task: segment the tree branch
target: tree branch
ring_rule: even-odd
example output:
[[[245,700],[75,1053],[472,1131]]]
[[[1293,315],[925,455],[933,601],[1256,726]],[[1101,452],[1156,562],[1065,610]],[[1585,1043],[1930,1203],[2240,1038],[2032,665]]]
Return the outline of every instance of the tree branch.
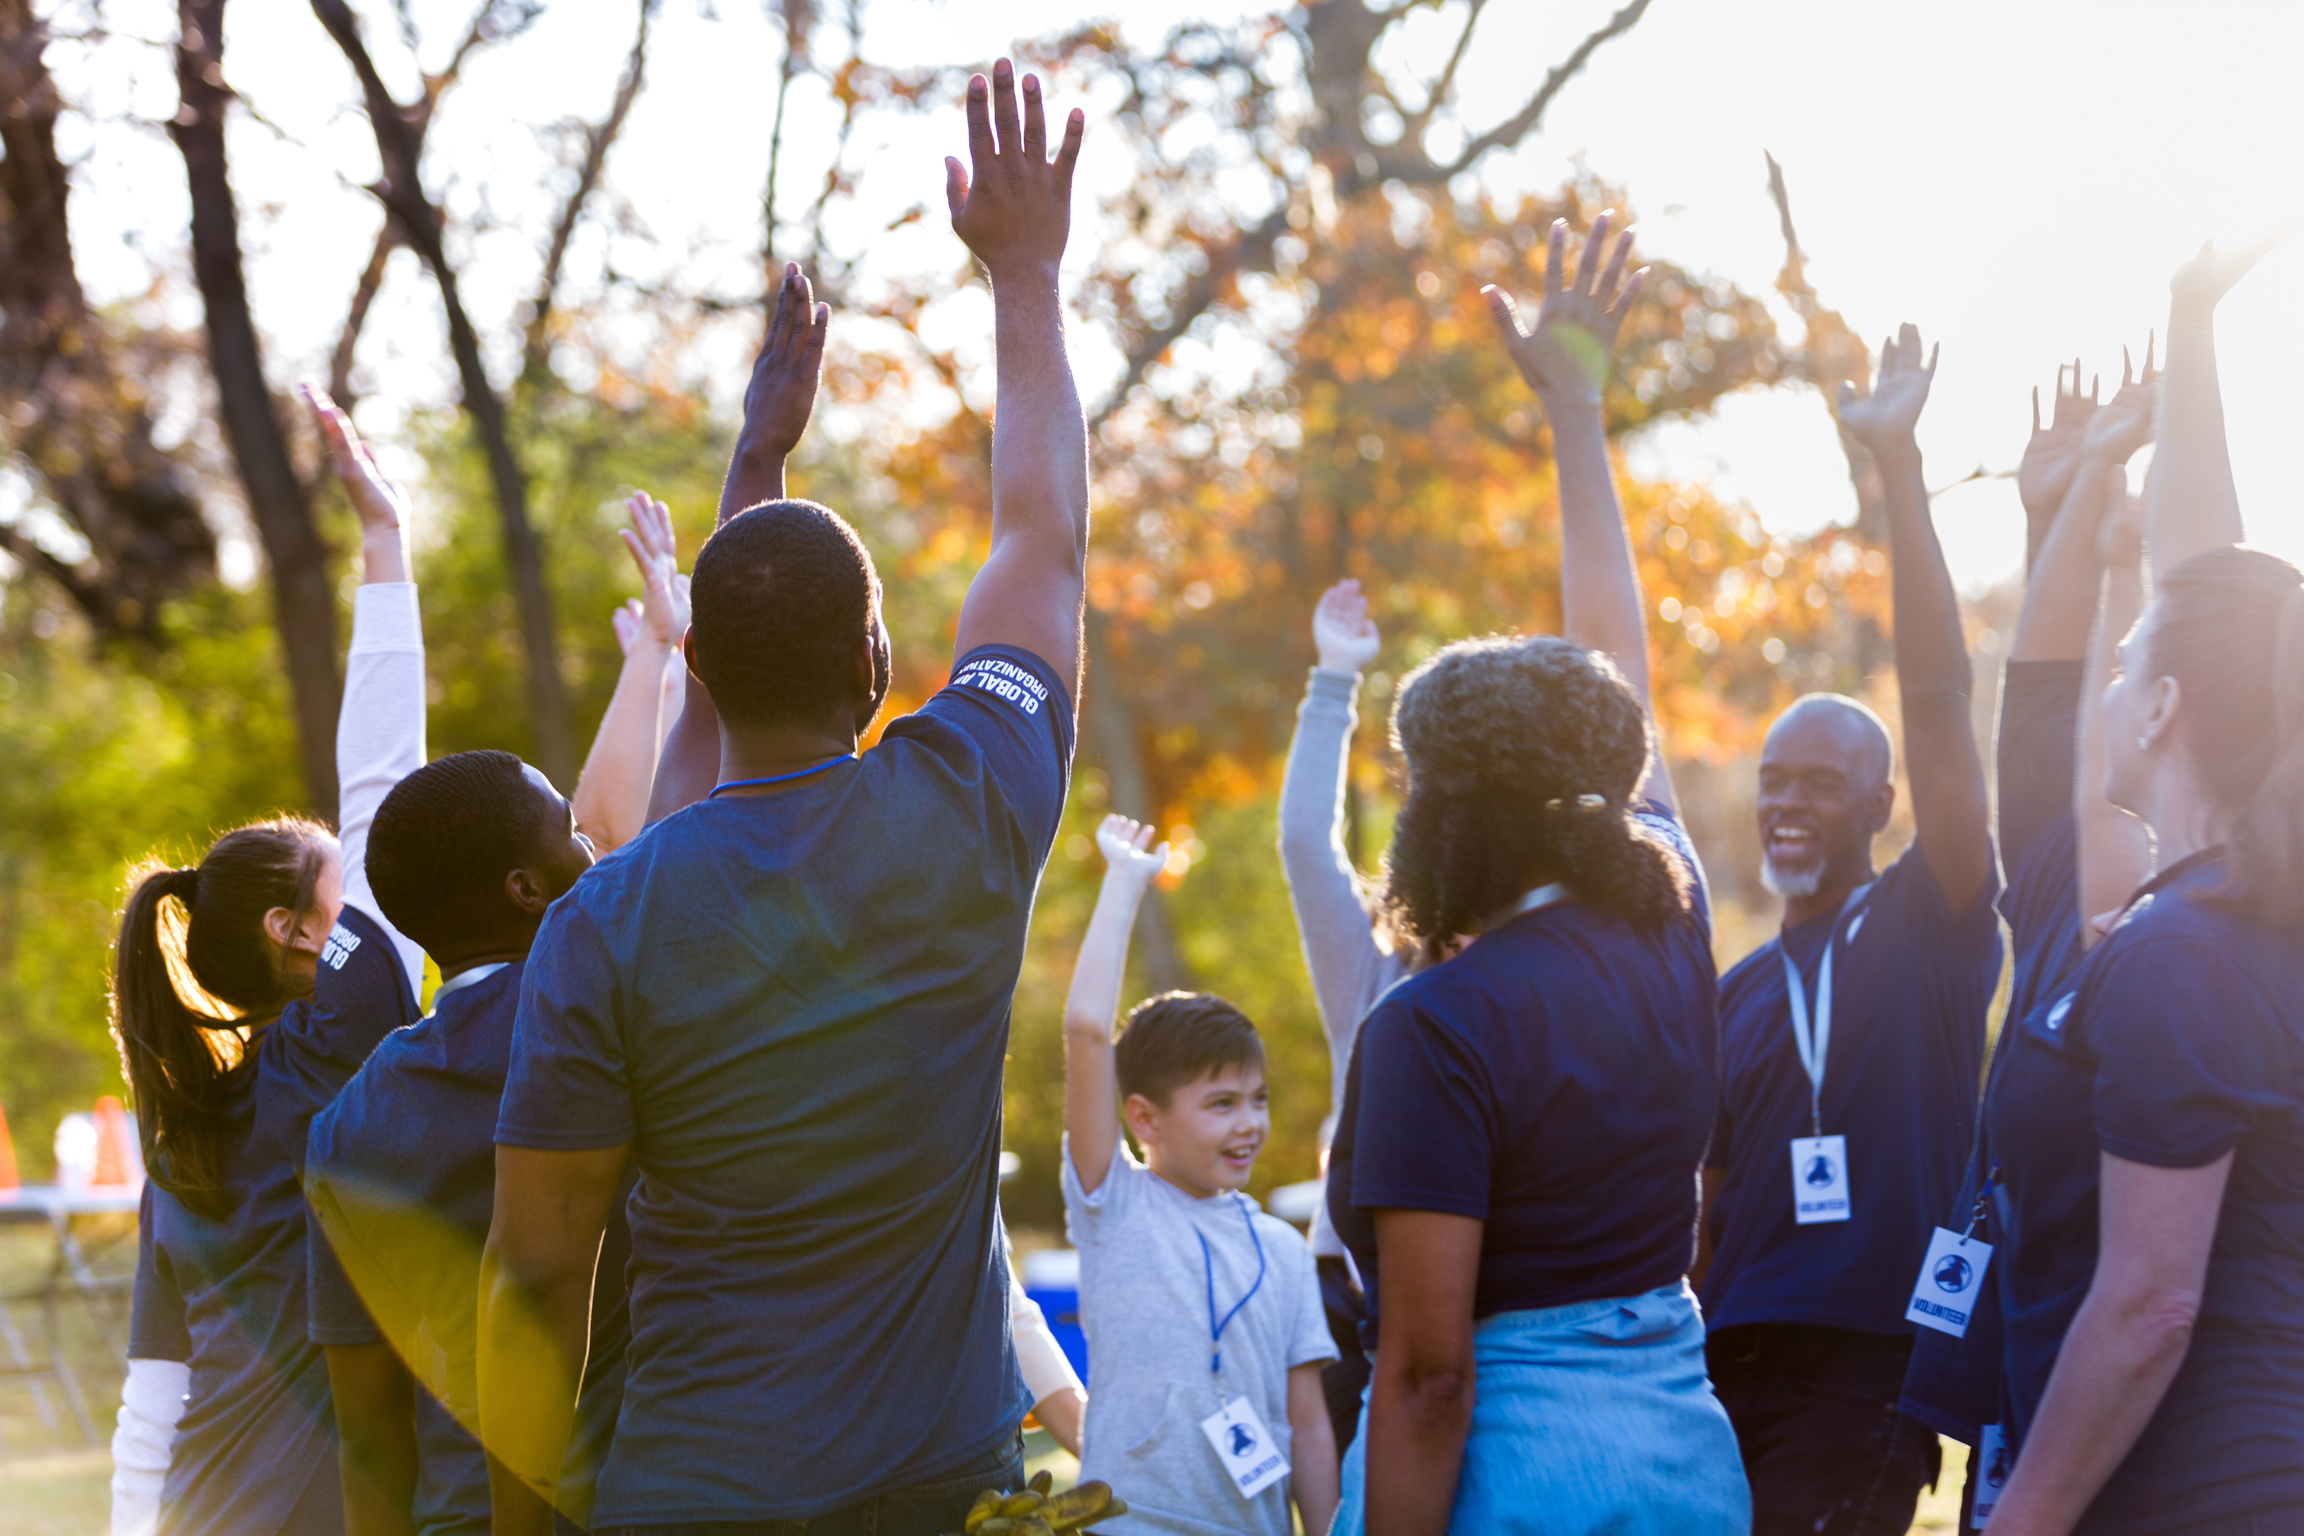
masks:
[[[1632,0],[1589,36],[1564,61],[1552,69],[1529,102],[1514,117],[1475,138],[1439,177],[1444,181],[1464,172],[1494,148],[1517,143],[1536,127],[1558,91],[1582,70],[1593,54],[1609,41],[1631,30],[1643,16],[1651,0]]]
[[[1463,29],[1441,73],[1426,92],[1426,102],[1423,108],[1410,119],[1412,131],[1419,137],[1434,112],[1448,101],[1452,93],[1454,81],[1488,0],[1469,0],[1468,15]]]

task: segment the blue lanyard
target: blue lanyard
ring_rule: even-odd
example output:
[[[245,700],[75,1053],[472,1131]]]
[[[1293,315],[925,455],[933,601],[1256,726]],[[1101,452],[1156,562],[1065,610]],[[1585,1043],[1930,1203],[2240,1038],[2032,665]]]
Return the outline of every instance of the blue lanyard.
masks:
[[[1812,1135],[1821,1138],[1821,1089],[1825,1076],[1832,1025],[1833,997],[1833,947],[1840,937],[1841,924],[1872,890],[1872,882],[1852,890],[1827,931],[1820,968],[1813,1025],[1805,992],[1805,982],[1787,947],[1779,950],[1785,972],[1796,1051],[1811,1084]]]
[[[707,799],[715,798],[723,791],[763,787],[791,781],[811,776],[839,763],[854,760],[853,754],[843,754],[811,767],[780,775],[718,784],[707,795]]]
[[[1217,1315],[1211,1251],[1205,1237],[1195,1228],[1195,1235],[1202,1249],[1207,1286],[1208,1307],[1212,1336],[1212,1373],[1220,1375],[1221,1365],[1220,1345],[1222,1332],[1256,1294],[1264,1280],[1266,1271],[1266,1256],[1246,1204],[1236,1193],[1235,1197],[1254,1244],[1259,1266],[1256,1279],[1244,1294],[1220,1320]]]

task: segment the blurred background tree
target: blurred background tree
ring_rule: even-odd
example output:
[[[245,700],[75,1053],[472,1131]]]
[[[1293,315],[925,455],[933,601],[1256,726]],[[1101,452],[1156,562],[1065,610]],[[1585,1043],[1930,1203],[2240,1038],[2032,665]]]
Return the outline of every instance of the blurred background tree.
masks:
[[[1350,847],[1365,869],[1381,858],[1395,783],[1381,728],[1396,678],[1452,638],[1557,622],[1556,505],[1545,423],[1493,340],[1479,285],[1535,290],[1547,224],[1631,206],[1627,192],[1583,177],[1546,195],[1499,201],[1471,173],[1529,137],[1591,56],[1644,21],[1635,0],[1540,75],[1519,111],[1493,125],[1460,120],[1452,81],[1489,17],[1485,0],[1317,0],[1222,26],[1189,24],[1148,45],[1115,23],[1048,38],[1023,53],[1126,144],[1132,178],[1076,218],[1075,349],[1091,356],[1095,518],[1089,677],[1072,805],[1044,886],[1012,1030],[1007,1139],[1027,1167],[1008,1199],[1018,1223],[1054,1222],[1063,986],[1099,878],[1089,830],[1110,807],[1157,820],[1179,851],[1136,945],[1138,989],[1194,984],[1225,992],[1263,1025],[1274,1061],[1276,1133],[1259,1186],[1311,1176],[1328,1071],[1275,851],[1277,787],[1320,589],[1348,574],[1368,585],[1385,638],[1351,775]],[[668,87],[645,72],[653,3],[632,7],[625,65],[599,115],[552,126],[561,177],[535,224],[460,229],[425,137],[439,111],[487,111],[466,62],[519,48],[542,0],[481,0],[463,26],[428,40],[407,7],[314,0],[316,65],[346,59],[377,150],[376,242],[321,371],[344,396],[365,394],[366,319],[403,248],[438,301],[454,403],[410,402],[398,444],[422,470],[417,554],[430,654],[432,752],[505,746],[564,778],[603,709],[620,661],[606,615],[636,584],[613,534],[623,491],[644,485],[673,506],[689,557],[708,527],[732,426],[697,380],[758,339],[761,297],[785,258],[803,261],[837,310],[825,408],[794,485],[853,517],[881,563],[897,647],[896,709],[942,684],[957,607],[987,535],[990,374],[982,285],[949,256],[891,270],[889,237],[938,213],[917,205],[889,224],[854,217],[875,122],[956,111],[967,71],[889,69],[867,56],[864,3],[776,2],[775,115],[756,262],[692,277],[618,192],[617,137],[636,100]],[[152,847],[189,858],[215,829],[282,806],[332,808],[327,756],[352,538],[280,373],[256,347],[266,295],[241,289],[248,336],[232,340],[240,243],[196,226],[233,212],[221,148],[262,126],[232,90],[223,0],[181,0],[175,46],[193,226],[152,283],[199,296],[205,335],[173,332],[144,305],[94,312],[71,269],[70,175],[53,149],[61,100],[42,49],[75,45],[32,0],[1,0],[0,185],[0,521],[0,1096],[37,1172],[55,1116],[118,1084],[105,1033],[104,977],[121,872]],[[1768,716],[1802,690],[1865,689],[1883,661],[1884,559],[1857,528],[1780,539],[1703,487],[1627,480],[1623,488],[1654,616],[1659,709],[1734,954],[1770,910],[1752,880],[1748,757]],[[1792,245],[1784,288],[1806,339],[1788,344],[1767,301],[1657,254],[1606,400],[1614,432],[1707,410],[1731,392],[1860,377],[1866,356],[1811,291]],[[457,281],[479,234],[527,253],[519,303],[467,306]],[[1459,29],[1437,74],[1393,66],[1398,29],[1438,15]],[[804,147],[785,136],[787,96],[820,90],[830,125]],[[255,526],[256,579],[220,578],[217,538]],[[595,226],[613,254],[587,284],[566,276],[570,246]],[[397,58],[422,82],[413,95],[383,85]]]

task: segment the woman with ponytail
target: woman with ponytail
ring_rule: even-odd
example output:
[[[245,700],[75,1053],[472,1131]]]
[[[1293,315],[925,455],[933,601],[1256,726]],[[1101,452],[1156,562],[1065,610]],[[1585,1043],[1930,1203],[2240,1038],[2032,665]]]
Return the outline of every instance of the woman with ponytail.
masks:
[[[305,1207],[300,1182],[308,1126],[384,1035],[414,1020],[423,953],[386,923],[367,884],[363,852],[368,829],[388,789],[424,760],[424,698],[422,637],[406,554],[405,505],[340,411],[316,394],[309,398],[362,526],[364,583],[358,590],[338,737],[339,833],[293,817],[259,822],[225,833],[192,868],[147,868],[134,881],[122,917],[113,976],[114,1030],[140,1123],[148,1172],[123,1403],[115,1442],[113,1532],[198,1536],[335,1536],[345,1523],[324,1354],[307,1339]]]
[[[2158,871],[2114,913],[2082,913],[2101,938],[2048,1006],[2016,1018],[1985,1108],[1995,1176],[1996,1279],[2005,1323],[2002,1416],[2015,1467],[1990,1517],[1994,1536],[2304,1531],[2304,575],[2286,561],[2242,547],[2215,390],[2210,320],[2215,302],[2254,258],[2207,252],[2177,276],[2157,459],[2146,499],[2146,546],[2159,583],[2102,690],[2098,785],[2080,784],[2080,796],[2129,813],[2151,831]]]
[[[1609,251],[1603,215],[1569,284],[1563,225],[1554,228],[1539,323],[1526,335],[1501,294],[1491,294],[1515,361],[1540,395],[1553,427],[1563,520],[1563,637],[1497,638],[1450,645],[1403,683],[1392,725],[1408,781],[1388,860],[1386,905],[1403,947],[1430,962],[1391,990],[1361,1024],[1329,1164],[1329,1212],[1364,1281],[1374,1372],[1361,1433],[1347,1455],[1335,1532],[1747,1532],[1751,1505],[1732,1430],[1706,1379],[1703,1324],[1684,1278],[1692,1258],[1698,1170],[1718,1104],[1718,1028],[1706,898],[1649,722],[1644,608],[1607,456],[1599,399],[1614,337],[1642,279],[1621,284],[1630,236]]]

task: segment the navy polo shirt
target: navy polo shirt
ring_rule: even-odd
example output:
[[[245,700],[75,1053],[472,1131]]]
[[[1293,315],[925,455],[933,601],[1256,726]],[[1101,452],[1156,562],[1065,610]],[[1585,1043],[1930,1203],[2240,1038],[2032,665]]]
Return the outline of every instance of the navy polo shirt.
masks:
[[[1993,880],[1963,914],[1950,910],[1916,843],[1879,876],[1859,908],[1787,928],[1722,978],[1720,997],[1723,1044],[1722,1111],[1707,1162],[1725,1173],[1708,1222],[1715,1250],[1703,1297],[1709,1328],[1792,1322],[1887,1334],[1910,1333],[1903,1313],[1933,1225],[1954,1205],[1975,1122],[1989,1005],[2002,960]],[[1834,1013],[1821,1101],[1823,1134],[1846,1136],[1852,1219],[1801,1226],[1795,1222],[1788,1143],[1811,1134],[1811,1086],[1795,1045],[1782,956],[1793,956],[1814,1009],[1823,945],[1834,939]]]
[[[1718,1084],[1716,985],[1700,866],[1677,820],[1651,808],[1637,818],[1685,864],[1696,884],[1692,911],[1647,930],[1570,898],[1519,916],[1485,933],[1458,956],[1400,982],[1369,1014],[1356,1043],[1328,1174],[1329,1211],[1367,1289],[1369,1348],[1380,1326],[1382,1284],[1373,1212],[1388,1208],[1440,1211],[1484,1221],[1474,1317],[1646,1293],[1683,1277],[1693,1254],[1698,1170],[1715,1113]]]
[[[365,912],[346,904],[323,952],[312,997],[294,1002],[260,1036],[221,1161],[227,1211],[203,1216],[154,1183],[145,1189],[128,1353],[131,1358],[185,1361],[191,1367],[187,1410],[178,1425],[162,1499],[170,1536],[258,1531],[327,1536],[342,1529],[333,1415],[324,1356],[307,1335],[306,1208],[300,1183],[309,1125],[383,1037],[417,1017],[416,1000],[389,934]]]
[[[2209,1519],[2304,1508],[2304,928],[2269,929],[2202,902],[2224,877],[2214,858],[2171,871],[2090,954],[2068,988],[2019,1023],[1989,1100],[1989,1131],[2002,1176],[1996,1211],[2004,1230],[1994,1266],[2006,1324],[2005,1418],[2018,1453],[2097,1262],[2100,1152],[2154,1167],[2184,1169],[2235,1157],[2210,1255],[2202,1307],[2185,1360],[2139,1440],[2081,1520],[2081,1530],[2126,1535],[2184,1530]]]
[[[527,966],[497,1142],[546,1150],[634,1145],[639,1181],[629,1205],[631,1341],[623,1413],[599,1485],[596,1523],[607,1526],[812,1519],[953,1472],[1009,1443],[1030,1403],[1012,1354],[997,1201],[1004,1049],[1035,890],[1064,805],[1073,742],[1071,703],[1059,674],[1029,652],[994,646],[962,658],[952,683],[865,753],[769,796],[724,796],[683,809],[600,863],[549,911]]]
[[[392,1344],[418,1378],[419,1480],[413,1515],[427,1536],[486,1536],[492,1518],[486,1461],[477,1439],[476,1336],[480,1259],[493,1213],[496,1127],[509,1060],[523,967],[518,961],[474,979],[453,978],[438,993],[432,1014],[386,1039],[311,1129],[305,1177],[311,1211],[310,1336],[320,1345]],[[620,1395],[599,1385],[621,1379],[626,1332],[623,1268],[603,1259],[593,1291],[593,1322],[577,1440],[561,1493],[560,1508],[581,1522],[588,1517],[595,1468],[583,1450],[605,1446]],[[606,1245],[620,1254],[629,1247],[619,1204]]]

